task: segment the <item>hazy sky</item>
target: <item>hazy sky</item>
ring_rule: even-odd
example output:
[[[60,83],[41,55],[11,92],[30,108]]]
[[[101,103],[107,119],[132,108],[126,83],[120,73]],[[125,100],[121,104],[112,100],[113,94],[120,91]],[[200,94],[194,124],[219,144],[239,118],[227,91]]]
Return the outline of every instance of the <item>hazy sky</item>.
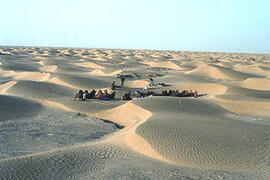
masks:
[[[201,51],[240,52],[263,53],[270,53],[270,0],[152,0],[45,0],[41,1],[35,0],[1,0],[0,21],[0,45],[15,45],[80,47],[99,48],[121,48],[154,49],[184,50]]]

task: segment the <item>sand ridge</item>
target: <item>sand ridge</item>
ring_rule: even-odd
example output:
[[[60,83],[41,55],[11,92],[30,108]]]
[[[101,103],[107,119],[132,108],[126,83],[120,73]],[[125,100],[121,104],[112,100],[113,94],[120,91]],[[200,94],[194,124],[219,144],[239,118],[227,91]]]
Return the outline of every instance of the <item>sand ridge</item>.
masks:
[[[0,94],[6,94],[6,91],[11,87],[17,83],[16,81],[10,81],[2,85],[0,85]]]
[[[270,90],[270,79],[264,78],[250,78],[246,79],[247,80],[241,82],[240,85],[241,87],[250,89],[261,90]]]
[[[84,62],[82,63],[77,63],[76,65],[81,67],[88,68],[105,69],[104,67],[99,65],[95,63],[89,62]]]
[[[156,67],[167,68],[176,70],[180,70],[181,68],[177,65],[170,61],[159,62],[158,60],[157,62],[149,61],[151,62],[145,61],[141,63],[146,64],[152,67]]]

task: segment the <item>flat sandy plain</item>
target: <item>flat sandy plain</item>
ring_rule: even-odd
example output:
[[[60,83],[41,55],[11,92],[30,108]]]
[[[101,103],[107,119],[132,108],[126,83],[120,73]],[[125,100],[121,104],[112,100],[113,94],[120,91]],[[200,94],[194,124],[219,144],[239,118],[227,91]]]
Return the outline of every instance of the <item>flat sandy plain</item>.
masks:
[[[0,47],[0,179],[190,179],[270,179],[270,55],[258,54],[240,54],[199,52],[136,50],[84,49],[29,47]],[[149,75],[154,75],[155,83],[164,82],[170,86],[164,87],[153,86],[149,89],[158,92],[166,89],[195,90],[205,95],[197,98],[183,97],[152,97],[122,101],[121,96],[125,90],[142,90],[147,84]],[[119,77],[126,77],[125,89],[116,91],[116,99],[111,101],[91,100],[84,102],[71,100],[79,89],[109,89],[113,79],[119,85]]]

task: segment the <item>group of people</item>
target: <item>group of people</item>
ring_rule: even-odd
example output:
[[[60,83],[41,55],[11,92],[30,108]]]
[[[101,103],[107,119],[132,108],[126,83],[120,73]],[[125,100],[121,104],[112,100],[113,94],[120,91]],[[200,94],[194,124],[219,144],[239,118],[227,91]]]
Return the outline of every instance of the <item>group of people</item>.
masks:
[[[177,90],[168,90],[170,91],[164,90],[166,91],[162,91],[162,95],[165,96],[181,97],[196,97],[198,96],[198,92],[196,89],[194,93],[192,90],[186,91],[188,90],[182,90],[184,91],[180,92]]]
[[[115,98],[115,94],[117,94],[113,91],[112,93],[108,93],[107,89],[106,91],[105,89],[104,92],[101,90],[99,90],[96,94],[96,91],[94,89],[89,93],[88,90],[85,90],[84,93],[81,89],[76,95],[74,99],[73,97],[73,100],[78,100],[85,101],[89,99],[97,99],[108,100],[113,99]]]
[[[121,85],[119,86],[115,84],[115,81],[112,82],[112,84],[111,89],[114,90],[118,88],[124,88],[124,86],[125,78],[121,78]]]
[[[80,89],[73,100],[80,100],[85,101],[89,99],[96,99],[107,100],[114,99],[116,94],[115,90],[119,88],[123,88],[124,86],[125,78],[121,77],[121,85],[119,86],[115,84],[115,81],[112,82],[112,84],[111,88],[112,92],[110,93],[109,94],[107,90],[102,91],[100,89],[97,93],[94,89],[89,93],[86,89],[84,92]],[[187,91],[187,90],[180,91],[176,90],[165,90],[161,92],[163,93],[158,93],[151,91],[146,92],[135,91],[135,97],[138,98],[147,97],[152,95],[153,96],[163,96],[182,97],[195,97],[199,96],[197,91],[193,92],[192,90]],[[132,100],[130,91],[125,91],[122,97],[122,100]],[[153,86],[154,84],[153,76],[150,76],[149,81],[150,79],[149,86]],[[162,87],[166,86],[166,84],[162,82],[157,85]]]
[[[164,90],[161,94],[151,91],[149,91],[146,93],[138,91],[135,92],[136,99],[137,98],[147,97],[152,95],[153,96],[164,96],[181,97],[197,97],[198,95],[197,89],[194,93],[191,89],[190,91],[184,90],[181,92],[180,92],[177,90],[168,90],[170,91]]]

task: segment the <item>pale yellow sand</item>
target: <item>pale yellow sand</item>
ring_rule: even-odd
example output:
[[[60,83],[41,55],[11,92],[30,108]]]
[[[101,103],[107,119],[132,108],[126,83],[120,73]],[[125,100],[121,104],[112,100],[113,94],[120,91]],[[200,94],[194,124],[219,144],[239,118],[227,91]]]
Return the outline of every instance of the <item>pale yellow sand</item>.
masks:
[[[250,114],[257,115],[270,116],[270,102],[251,101],[232,100],[228,100],[216,98],[216,100],[220,106],[221,106],[225,109],[231,112],[239,114]]]
[[[2,76],[7,77],[11,77],[15,80],[27,80],[40,81],[44,81],[48,80],[50,75],[49,73],[41,72],[22,72],[8,71],[4,71],[1,69],[0,68],[0,73],[1,73],[5,74]]]
[[[100,69],[96,69],[94,70],[89,73],[90,75],[99,76],[112,76],[112,77],[117,75],[118,73],[119,75],[122,71],[123,70],[119,70],[109,73],[105,73]]]
[[[57,68],[58,67],[54,65],[52,66],[44,66],[40,68],[40,71],[47,72],[54,72]]]
[[[80,88],[69,84],[61,80],[56,77],[51,79],[48,81],[62,86],[70,87],[68,88],[80,89]]]
[[[270,138],[269,134],[270,128],[270,91],[269,81],[270,61],[270,55],[234,54],[203,52],[191,52],[135,50],[83,49],[59,48],[19,48],[5,47],[0,52],[7,54],[32,55],[27,58],[16,57],[15,55],[1,56],[0,82],[1,106],[6,108],[1,116],[8,120],[15,118],[18,123],[26,119],[20,119],[20,114],[27,119],[41,118],[46,124],[46,119],[54,119],[53,114],[47,117],[45,112],[51,109],[63,114],[72,113],[55,121],[60,126],[62,121],[79,116],[83,123],[88,123],[84,114],[113,122],[124,127],[124,128],[101,138],[76,144],[62,148],[42,150],[31,154],[11,157],[0,160],[0,173],[12,180],[22,176],[26,179],[65,179],[69,178],[78,179],[148,179],[267,179],[270,174]],[[171,89],[198,91],[202,96],[196,98],[180,97],[150,97],[126,101],[119,100],[125,90],[131,90],[132,94],[137,90],[141,90],[148,85],[150,75],[154,76],[155,84],[161,81],[170,86],[164,87],[152,86],[150,90],[159,92]],[[75,101],[71,100],[79,89],[91,91],[91,89],[109,89],[113,80],[120,85],[120,77],[126,77],[124,90],[116,90],[116,99],[112,101],[90,100],[86,102]],[[61,139],[61,130],[54,132],[50,132],[48,136]],[[79,126],[76,130],[83,136],[86,131]],[[11,112],[9,107],[16,108],[16,116]],[[20,103],[24,105],[25,110],[20,110]],[[22,151],[26,147],[22,138]],[[40,133],[43,127],[34,131]],[[32,112],[33,106],[38,111]]]
[[[134,80],[136,81],[131,81],[127,82],[127,84],[129,87],[136,88],[142,88],[148,85],[149,83],[149,81],[143,80]]]
[[[82,63],[77,63],[76,65],[81,67],[88,68],[104,69],[106,69],[104,67],[94,63],[90,62],[84,62]]]
[[[151,62],[145,61],[141,63],[146,64],[152,67],[155,67],[168,68],[176,70],[181,70],[181,68],[177,65],[170,61],[161,61],[163,62],[158,61],[154,62],[156,61],[149,61]]]
[[[38,60],[43,60],[47,59],[47,57],[37,56],[34,58]]]
[[[6,91],[11,87],[17,83],[16,81],[10,81],[2,85],[0,85],[0,94],[6,94]]]
[[[201,65],[195,69],[188,72],[185,72],[188,74],[201,76],[218,79],[233,80],[244,80],[248,78],[249,76],[243,73],[235,71],[231,69],[226,68],[219,66],[208,65],[204,64],[206,65]]]
[[[49,106],[48,107],[60,109],[66,111],[72,112],[75,111],[67,107],[62,104],[56,102],[45,100],[41,100],[40,103],[45,106]]]
[[[270,79],[264,78],[250,78],[246,79],[247,80],[241,82],[240,85],[242,87],[251,89],[260,90],[270,90]]]

